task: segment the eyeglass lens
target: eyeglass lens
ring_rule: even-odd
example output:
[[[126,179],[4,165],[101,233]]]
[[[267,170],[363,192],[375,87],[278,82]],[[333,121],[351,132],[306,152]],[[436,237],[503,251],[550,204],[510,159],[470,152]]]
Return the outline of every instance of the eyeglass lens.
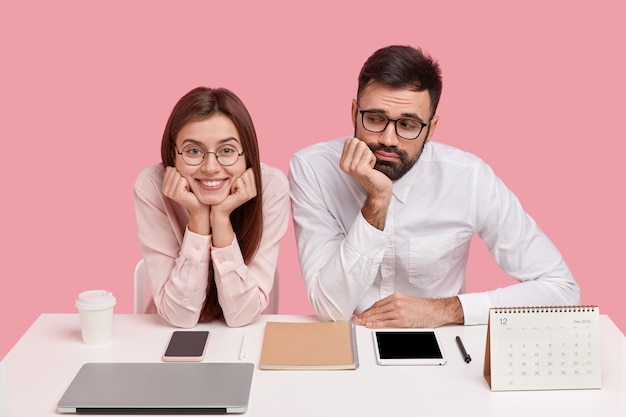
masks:
[[[189,165],[194,166],[201,164],[204,160],[207,154],[214,154],[219,164],[223,166],[229,166],[235,164],[243,152],[240,153],[233,145],[224,145],[218,148],[215,152],[206,151],[200,146],[195,144],[191,144],[184,147],[182,151],[178,153],[182,156],[183,161]]]
[[[369,131],[375,133],[383,132],[387,127],[391,120],[394,124],[397,135],[405,139],[416,139],[420,134],[424,125],[415,119],[407,118],[400,118],[394,121],[390,119],[385,115],[381,113],[368,111],[362,111],[362,120],[364,128]]]

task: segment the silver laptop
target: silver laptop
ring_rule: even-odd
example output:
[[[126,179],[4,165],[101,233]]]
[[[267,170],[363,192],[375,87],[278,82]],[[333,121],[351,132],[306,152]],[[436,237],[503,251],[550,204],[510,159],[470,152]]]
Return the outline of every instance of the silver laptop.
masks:
[[[253,363],[86,363],[81,368],[58,403],[57,410],[62,413],[109,414],[218,414],[243,413],[247,410],[254,368]]]

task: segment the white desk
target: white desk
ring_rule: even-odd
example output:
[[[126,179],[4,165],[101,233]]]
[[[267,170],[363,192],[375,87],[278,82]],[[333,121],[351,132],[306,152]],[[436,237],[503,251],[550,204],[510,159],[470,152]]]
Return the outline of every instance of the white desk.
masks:
[[[601,316],[602,368],[602,389],[518,392],[491,392],[483,377],[486,326],[449,326],[437,329],[449,363],[444,366],[412,367],[382,367],[375,364],[371,330],[358,326],[357,333],[360,368],[355,371],[262,371],[258,369],[265,321],[315,321],[315,317],[303,316],[270,315],[245,328],[228,328],[222,323],[201,324],[197,328],[212,331],[205,361],[223,362],[238,361],[242,337],[248,333],[248,361],[256,363],[249,409],[243,416],[316,416],[435,416],[534,416],[626,417],[626,338],[606,315]],[[77,314],[43,314],[33,324],[4,359],[7,386],[8,416],[40,416],[56,415],[56,404],[82,364],[86,362],[159,362],[173,328],[154,315],[116,315],[114,319],[114,335],[111,343],[103,346],[88,346],[81,342]],[[456,334],[461,337],[472,360],[470,364],[464,363],[454,340]]]

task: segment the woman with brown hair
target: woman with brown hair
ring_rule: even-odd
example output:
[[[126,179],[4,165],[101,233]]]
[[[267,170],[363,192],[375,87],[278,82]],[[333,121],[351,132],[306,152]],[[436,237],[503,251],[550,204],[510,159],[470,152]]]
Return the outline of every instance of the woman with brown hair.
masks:
[[[229,90],[198,87],[183,96],[174,107],[165,127],[161,147],[162,163],[143,169],[135,183],[135,208],[141,250],[152,292],[153,301],[146,312],[156,312],[173,325],[186,328],[223,316],[228,326],[241,326],[251,323],[268,308],[275,275],[280,240],[287,229],[289,203],[287,179],[282,171],[261,163],[255,130],[250,115],[241,100]]]

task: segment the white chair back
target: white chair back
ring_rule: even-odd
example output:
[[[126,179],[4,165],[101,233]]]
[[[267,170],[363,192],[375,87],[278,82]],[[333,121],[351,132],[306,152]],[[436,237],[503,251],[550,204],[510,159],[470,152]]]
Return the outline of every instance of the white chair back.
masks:
[[[148,278],[145,271],[145,262],[142,257],[137,263],[134,272],[134,314],[142,314],[146,312],[148,306],[152,296],[149,287]]]
[[[0,416],[4,416],[8,415],[8,406],[7,387],[6,364],[2,358],[0,361]]]

